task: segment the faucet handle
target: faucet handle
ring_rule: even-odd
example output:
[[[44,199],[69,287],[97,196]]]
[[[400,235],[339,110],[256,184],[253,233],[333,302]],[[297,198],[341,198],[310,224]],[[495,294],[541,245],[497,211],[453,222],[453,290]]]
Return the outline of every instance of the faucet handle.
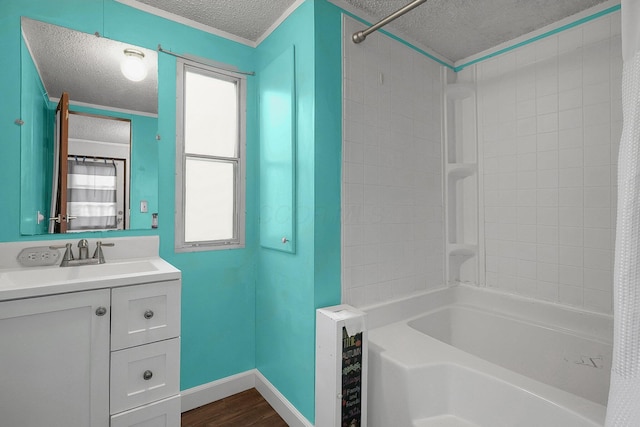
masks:
[[[64,266],[68,265],[68,262],[73,260],[75,259],[73,254],[72,245],[71,243],[67,243],[63,245],[52,245],[48,247],[51,249],[62,249],[62,248],[66,249],[60,266]]]
[[[95,251],[93,255],[93,258],[99,260],[99,264],[102,264],[106,262],[104,256],[102,249],[103,246],[111,247],[115,246],[115,243],[104,243],[100,241],[96,241],[96,247]]]

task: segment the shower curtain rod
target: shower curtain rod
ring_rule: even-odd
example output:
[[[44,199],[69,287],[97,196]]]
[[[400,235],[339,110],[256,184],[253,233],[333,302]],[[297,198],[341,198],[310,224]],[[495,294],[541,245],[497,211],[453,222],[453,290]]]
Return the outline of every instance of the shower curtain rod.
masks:
[[[197,57],[193,55],[183,55],[172,52],[173,51],[163,49],[160,43],[157,48],[158,51],[179,58],[198,63],[199,64],[220,69],[221,70],[243,75],[251,76],[255,76],[255,72],[252,71],[248,72],[242,71],[235,69],[226,68],[223,64],[216,63],[215,61],[211,61],[204,58]]]
[[[353,42],[357,44],[365,40],[368,35],[377,30],[401,16],[412,10],[418,6],[426,2],[428,0],[415,0],[388,16],[377,23],[364,30],[356,32],[352,36]]]

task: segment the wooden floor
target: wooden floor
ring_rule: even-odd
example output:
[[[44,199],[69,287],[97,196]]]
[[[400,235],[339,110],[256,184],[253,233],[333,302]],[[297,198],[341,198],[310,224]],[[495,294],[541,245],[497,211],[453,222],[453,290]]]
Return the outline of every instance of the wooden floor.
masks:
[[[273,409],[255,389],[248,390],[198,408],[183,413],[181,420],[181,427],[243,427],[247,426],[256,427],[288,427],[284,421]]]

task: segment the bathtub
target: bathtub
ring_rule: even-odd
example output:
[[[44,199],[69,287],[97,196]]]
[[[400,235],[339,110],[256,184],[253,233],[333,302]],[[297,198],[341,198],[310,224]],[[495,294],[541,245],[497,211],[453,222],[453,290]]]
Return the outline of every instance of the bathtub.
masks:
[[[517,297],[469,286],[461,285],[422,294],[387,304],[364,308],[368,315],[369,359],[368,418],[370,427],[592,427],[604,425],[611,364],[613,317]]]

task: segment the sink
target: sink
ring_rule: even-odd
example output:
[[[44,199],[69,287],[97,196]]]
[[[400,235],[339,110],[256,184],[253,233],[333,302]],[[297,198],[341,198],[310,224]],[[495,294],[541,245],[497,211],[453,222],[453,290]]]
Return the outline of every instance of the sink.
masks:
[[[29,287],[34,286],[46,286],[61,283],[70,283],[107,280],[153,273],[158,271],[156,263],[150,259],[90,265],[84,265],[68,267],[33,267],[14,270],[0,271],[0,289]]]

